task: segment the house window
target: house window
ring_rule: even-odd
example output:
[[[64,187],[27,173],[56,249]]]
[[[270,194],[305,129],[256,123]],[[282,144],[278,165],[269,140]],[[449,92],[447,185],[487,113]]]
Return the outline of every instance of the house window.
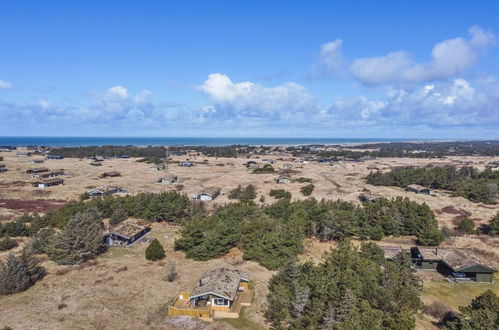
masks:
[[[214,298],[214,305],[219,306],[226,306],[228,305],[228,301],[227,299],[219,298]]]

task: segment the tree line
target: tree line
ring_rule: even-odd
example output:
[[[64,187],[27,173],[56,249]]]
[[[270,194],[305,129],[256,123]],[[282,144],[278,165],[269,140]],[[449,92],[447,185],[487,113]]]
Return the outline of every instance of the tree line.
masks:
[[[421,245],[437,245],[443,241],[443,235],[440,231],[434,214],[427,205],[414,202],[406,198],[380,199],[378,203],[366,204],[359,206],[343,201],[318,201],[312,198],[307,200],[292,202],[284,196],[269,206],[260,207],[251,202],[243,202],[222,206],[210,214],[199,214],[183,224],[180,237],[175,242],[175,249],[185,251],[187,257],[197,260],[206,260],[218,257],[226,253],[233,247],[239,247],[243,252],[243,258],[247,260],[255,260],[268,269],[279,269],[295,256],[303,251],[303,240],[307,237],[314,237],[324,241],[341,239],[354,236],[359,238],[380,240],[386,235],[415,235]]]
[[[342,240],[337,247],[326,254],[322,263],[316,265],[310,261],[303,264],[291,261],[269,282],[268,308],[264,316],[274,329],[413,329],[415,325],[415,315],[422,307],[420,296],[422,285],[414,270],[410,267],[411,262],[407,255],[400,254],[392,261],[386,261],[382,250],[374,243],[363,243],[359,250],[347,241]]]
[[[489,168],[481,171],[473,167],[464,166],[459,169],[451,166],[433,167],[419,168],[411,167],[394,169],[386,173],[378,172],[370,172],[366,179],[366,183],[378,186],[392,186],[405,187],[411,184],[419,184],[434,189],[444,189],[452,191],[452,195],[463,197],[473,202],[480,202],[488,204],[495,204],[499,196],[499,171],[495,171]]]

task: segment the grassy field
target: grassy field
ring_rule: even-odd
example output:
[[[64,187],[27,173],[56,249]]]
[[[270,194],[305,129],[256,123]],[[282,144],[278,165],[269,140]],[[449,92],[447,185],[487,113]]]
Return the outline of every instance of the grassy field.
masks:
[[[499,275],[495,274],[493,283],[449,283],[445,281],[439,281],[433,280],[425,282],[422,295],[422,300],[427,304],[433,301],[439,301],[444,303],[454,310],[458,311],[458,307],[468,305],[472,299],[490,288],[494,292],[499,295]]]

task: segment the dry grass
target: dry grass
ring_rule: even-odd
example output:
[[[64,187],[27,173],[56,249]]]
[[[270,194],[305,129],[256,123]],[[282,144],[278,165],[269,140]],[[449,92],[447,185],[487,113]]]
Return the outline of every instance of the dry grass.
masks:
[[[264,325],[261,311],[267,292],[267,283],[273,273],[254,263],[242,260],[240,251],[219,259],[202,262],[187,260],[182,252],[173,252],[173,242],[175,234],[168,225],[154,224],[152,236],[160,240],[167,252],[167,260],[163,262],[150,262],[144,259],[145,244],[138,244],[131,248],[113,248],[96,260],[77,266],[58,266],[50,261],[43,263],[50,273],[45,278],[27,291],[15,295],[0,297],[0,327],[9,326],[15,329],[37,329],[41,327],[48,329],[85,329],[94,328],[117,329],[142,329],[146,328],[163,329],[174,329],[175,322],[165,322],[166,312],[165,306],[182,290],[189,290],[194,287],[202,273],[217,267],[237,267],[251,274],[255,284],[256,293],[253,305],[247,308],[247,323]],[[179,278],[174,282],[164,281],[165,265],[169,262],[175,262]],[[223,328],[231,328],[227,323]]]
[[[263,317],[268,281],[273,273],[252,262],[243,261],[240,250],[234,249],[221,258],[204,262],[188,261],[183,253],[172,250],[176,230],[164,224],[154,224],[152,236],[159,239],[167,250],[167,260],[155,264],[144,259],[145,244],[139,244],[129,249],[113,248],[93,262],[78,266],[58,266],[49,261],[43,262],[50,275],[25,292],[0,298],[0,326],[10,326],[16,329],[37,329],[41,327],[53,329],[142,329],[147,328],[164,329],[208,327],[199,321],[165,319],[165,306],[181,290],[190,290],[203,272],[220,266],[241,268],[253,275],[256,292],[254,302],[245,312],[246,318],[240,321],[246,324],[219,322],[208,326],[212,329],[223,329],[254,324],[264,327]],[[144,163],[138,163],[133,159],[119,159],[105,160],[102,167],[91,167],[88,160],[68,159],[47,161],[42,165],[51,169],[65,168],[65,185],[39,190],[26,183],[31,180],[25,171],[37,165],[26,164],[27,157],[16,157],[14,153],[0,153],[10,171],[0,174],[0,199],[25,201],[38,200],[68,200],[77,198],[85,190],[107,184],[119,184],[132,193],[180,190],[190,196],[209,186],[219,186],[226,192],[240,185],[254,184],[257,189],[257,196],[265,195],[267,202],[274,200],[267,195],[271,189],[279,187],[290,191],[295,199],[305,198],[300,192],[301,182],[278,185],[273,181],[278,173],[254,175],[242,165],[248,158],[221,158],[191,157],[197,165],[190,168],[177,166],[175,162],[186,159],[178,156],[167,170],[159,171]],[[439,223],[451,227],[454,217],[465,214],[474,219],[476,224],[485,223],[499,210],[499,205],[478,204],[440,192],[434,197],[409,193],[400,188],[371,186],[364,183],[365,175],[375,168],[386,171],[393,167],[451,163],[473,165],[482,169],[484,162],[499,160],[499,158],[453,157],[445,159],[411,159],[389,158],[357,163],[344,163],[334,168],[322,163],[299,164],[300,175],[312,179],[315,186],[313,196],[318,199],[339,199],[359,203],[358,195],[366,189],[389,198],[399,196],[408,197],[420,203],[426,203],[436,212]],[[439,300],[455,310],[459,304],[467,304],[472,298],[486,289],[487,284],[447,284],[435,274],[425,275],[423,301],[428,304]],[[444,246],[473,248],[484,260],[497,268],[499,261],[499,239],[483,236],[467,235],[450,239]],[[305,250],[299,259],[319,261],[324,252],[335,246],[335,242],[320,242],[310,239],[305,242]],[[414,237],[384,238],[382,245],[414,246]],[[0,204],[0,219],[7,220],[19,215],[23,211]],[[179,277],[175,282],[164,281],[166,265],[174,261]],[[170,186],[155,184],[158,178],[167,174],[179,176],[179,184]],[[419,329],[429,329],[433,327],[431,320],[423,314],[416,322]],[[123,176],[99,180],[99,174],[117,169]],[[223,194],[210,204],[231,202]],[[281,162],[276,162],[275,168],[281,167]],[[492,286],[497,293],[497,283]]]

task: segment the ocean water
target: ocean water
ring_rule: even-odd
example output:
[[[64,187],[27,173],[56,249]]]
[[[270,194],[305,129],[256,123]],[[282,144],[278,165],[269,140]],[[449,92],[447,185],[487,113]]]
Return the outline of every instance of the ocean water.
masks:
[[[336,144],[359,143],[382,142],[402,142],[416,139],[350,138],[285,138],[271,137],[267,138],[261,137],[208,137],[204,138],[196,137],[0,137],[0,146],[18,146],[18,147],[31,145],[42,146],[91,146],[114,145],[124,145],[145,146],[152,145],[175,146],[181,145],[192,146],[223,146],[239,144],[240,145],[298,145],[321,144]]]

